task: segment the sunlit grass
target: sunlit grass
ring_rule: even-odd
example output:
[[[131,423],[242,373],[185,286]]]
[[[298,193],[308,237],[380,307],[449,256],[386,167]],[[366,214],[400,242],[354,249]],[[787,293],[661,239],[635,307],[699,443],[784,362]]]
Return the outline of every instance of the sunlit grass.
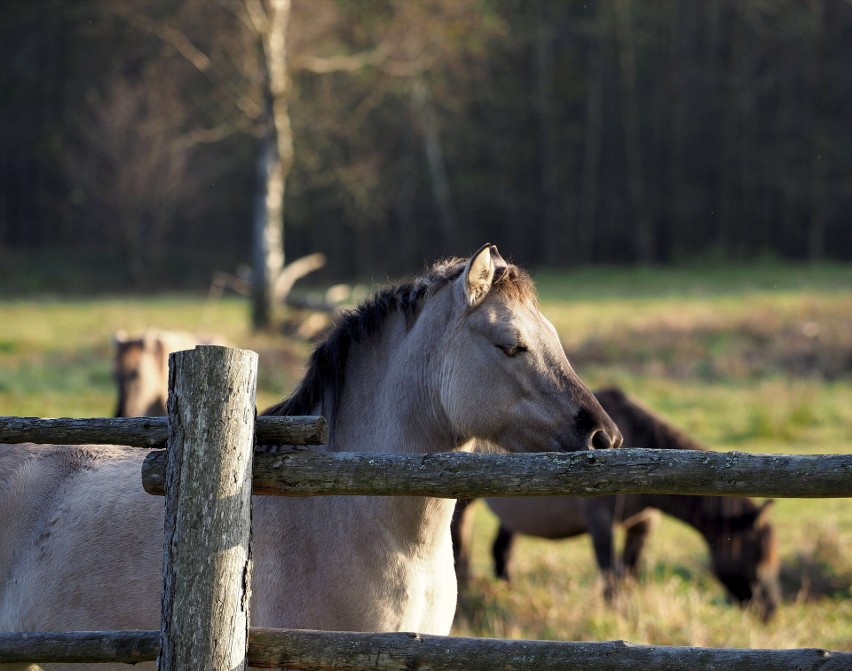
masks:
[[[515,550],[515,569],[511,584],[493,579],[488,548],[496,528],[492,514],[480,503],[476,504],[474,560],[474,579],[462,595],[454,633],[460,635],[577,640],[625,640],[666,645],[780,648],[820,646],[835,650],[852,648],[852,561],[844,550],[852,529],[833,524],[839,511],[821,501],[780,502],[800,508],[795,527],[784,508],[775,511],[774,520],[779,533],[785,599],[775,618],[767,624],[748,611],[732,605],[707,566],[707,551],[695,531],[666,517],[652,539],[641,579],[627,584],[613,605],[604,601],[588,537],[558,541],[521,538]]]
[[[145,299],[102,299],[86,301],[51,299],[28,301],[0,301],[0,414],[31,416],[109,416],[114,413],[116,401],[115,386],[112,375],[113,334],[121,329],[131,334],[140,334],[148,327],[170,330],[185,330],[204,335],[216,335],[227,339],[236,346],[256,350],[260,355],[257,405],[262,408],[280,400],[290,392],[297,381],[310,346],[269,334],[256,335],[250,332],[247,306],[244,300],[229,299],[208,303],[199,298],[186,296]]]
[[[536,275],[545,314],[555,323],[578,373],[592,389],[614,383],[713,449],[777,453],[852,453],[852,266],[768,266],[755,268],[709,269],[696,274],[681,270],[602,270]],[[787,500],[777,500],[772,515],[780,545],[785,602],[769,625],[728,603],[723,589],[708,570],[706,549],[701,538],[687,526],[666,517],[651,541],[643,577],[612,608],[603,601],[588,537],[558,542],[522,538],[517,549],[515,580],[510,586],[493,580],[488,547],[495,530],[494,517],[477,504],[472,588],[462,596],[455,634],[579,640],[627,639],[638,643],[722,646],[852,648],[852,511],[849,500]],[[246,300],[232,298],[208,304],[199,296],[170,296],[151,298],[0,300],[0,414],[50,416],[111,416],[116,402],[111,367],[113,331],[138,333],[150,326],[219,335],[260,353],[259,402],[261,408],[287,395],[300,376],[310,346],[273,335],[251,334]]]

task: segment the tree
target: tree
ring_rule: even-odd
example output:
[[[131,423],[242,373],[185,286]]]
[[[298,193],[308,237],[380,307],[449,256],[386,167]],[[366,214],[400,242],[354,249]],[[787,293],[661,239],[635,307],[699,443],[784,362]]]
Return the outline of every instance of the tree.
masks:
[[[633,213],[634,258],[641,263],[648,264],[654,260],[654,244],[652,227],[647,200],[639,111],[637,76],[636,51],[633,26],[633,0],[611,0],[619,66],[622,102],[621,106],[627,161],[628,181]]]
[[[287,99],[290,87],[287,57],[287,31],[290,13],[290,0],[244,0],[249,25],[258,41],[261,77],[261,142],[257,165],[257,187],[254,216],[253,239],[252,324],[256,330],[267,329],[271,325],[275,302],[283,296],[276,296],[276,286],[284,268],[284,207],[287,178],[293,163],[293,138]]]
[[[172,89],[173,83],[161,76],[162,72],[152,71],[137,80],[122,77],[115,80],[102,100],[92,101],[85,115],[79,120],[80,140],[63,156],[64,168],[73,187],[80,191],[78,198],[85,209],[83,233],[106,235],[114,241],[135,286],[150,287],[162,260],[164,239],[174,225],[176,210],[185,204],[199,175],[188,170],[193,144],[183,135],[188,113]]]

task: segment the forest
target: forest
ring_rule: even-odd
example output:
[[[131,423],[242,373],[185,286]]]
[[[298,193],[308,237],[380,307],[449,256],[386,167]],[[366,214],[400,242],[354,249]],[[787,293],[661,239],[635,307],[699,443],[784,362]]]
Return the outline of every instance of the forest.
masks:
[[[36,251],[61,250],[62,257],[99,263],[114,288],[161,288],[190,268],[229,270],[252,262],[258,212],[279,196],[279,207],[266,215],[283,223],[271,243],[283,262],[317,251],[326,255],[333,277],[379,279],[416,269],[440,256],[468,254],[488,240],[521,264],[559,269],[593,264],[644,265],[774,258],[809,261],[852,260],[852,123],[852,3],[842,0],[194,0],[6,0],[0,11],[0,259],[23,258]]]

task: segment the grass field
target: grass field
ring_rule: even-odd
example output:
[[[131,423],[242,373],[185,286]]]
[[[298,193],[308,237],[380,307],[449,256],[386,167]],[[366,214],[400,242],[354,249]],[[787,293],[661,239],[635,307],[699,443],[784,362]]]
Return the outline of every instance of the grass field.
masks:
[[[537,273],[543,310],[557,326],[576,371],[592,387],[617,384],[714,449],[784,453],[852,453],[852,266],[764,266],[683,270],[597,270],[567,274]],[[707,568],[707,554],[697,533],[666,517],[654,536],[642,580],[627,589],[613,608],[603,603],[588,538],[557,542],[523,539],[518,548],[515,579],[511,586],[492,580],[488,548],[496,522],[482,505],[476,503],[474,577],[471,589],[462,596],[454,634],[578,640],[625,639],[639,643],[758,647],[824,647],[852,651],[852,502],[845,500],[777,500],[772,516],[780,542],[785,600],[775,619],[768,624],[730,604]],[[260,353],[259,406],[264,407],[287,394],[299,377],[310,346],[273,335],[255,336],[248,331],[248,307],[243,300],[229,299],[210,304],[195,296],[75,299],[56,298],[0,299],[0,415],[110,416],[116,400],[111,375],[111,333],[120,328],[133,332],[152,326],[218,334]]]

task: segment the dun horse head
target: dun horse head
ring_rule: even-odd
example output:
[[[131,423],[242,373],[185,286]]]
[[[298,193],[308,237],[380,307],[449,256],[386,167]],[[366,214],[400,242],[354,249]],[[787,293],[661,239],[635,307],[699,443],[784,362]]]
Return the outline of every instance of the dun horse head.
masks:
[[[168,360],[170,353],[194,348],[196,344],[228,344],[226,340],[215,336],[197,336],[189,332],[162,330],[149,328],[139,337],[130,337],[123,331],[117,331],[113,337],[115,352],[114,370],[118,391],[117,417],[163,416],[167,414],[168,378],[169,373]]]
[[[148,330],[141,337],[129,338],[125,332],[119,331],[114,334],[113,339],[115,350],[114,372],[118,389],[118,406],[116,412],[117,417],[161,416],[166,414],[166,401],[168,390],[168,347],[156,331]]]
[[[442,404],[457,435],[463,439],[475,438],[487,440],[509,451],[558,451],[618,447],[622,441],[619,430],[571,368],[554,327],[540,311],[531,280],[524,272],[503,260],[494,246],[485,245],[467,262],[461,277],[454,287],[454,311],[450,320],[447,337],[448,355],[443,358],[440,372]]]
[[[268,415],[323,414],[330,424],[329,450],[356,450],[400,449],[422,452],[473,448],[476,443],[488,443],[510,452],[563,451],[618,447],[622,434],[572,369],[553,326],[541,313],[532,281],[523,270],[505,261],[490,243],[467,259],[451,259],[436,264],[421,278],[382,290],[359,307],[342,315],[333,331],[314,351],[306,374],[296,391],[285,401],[267,410]]]

